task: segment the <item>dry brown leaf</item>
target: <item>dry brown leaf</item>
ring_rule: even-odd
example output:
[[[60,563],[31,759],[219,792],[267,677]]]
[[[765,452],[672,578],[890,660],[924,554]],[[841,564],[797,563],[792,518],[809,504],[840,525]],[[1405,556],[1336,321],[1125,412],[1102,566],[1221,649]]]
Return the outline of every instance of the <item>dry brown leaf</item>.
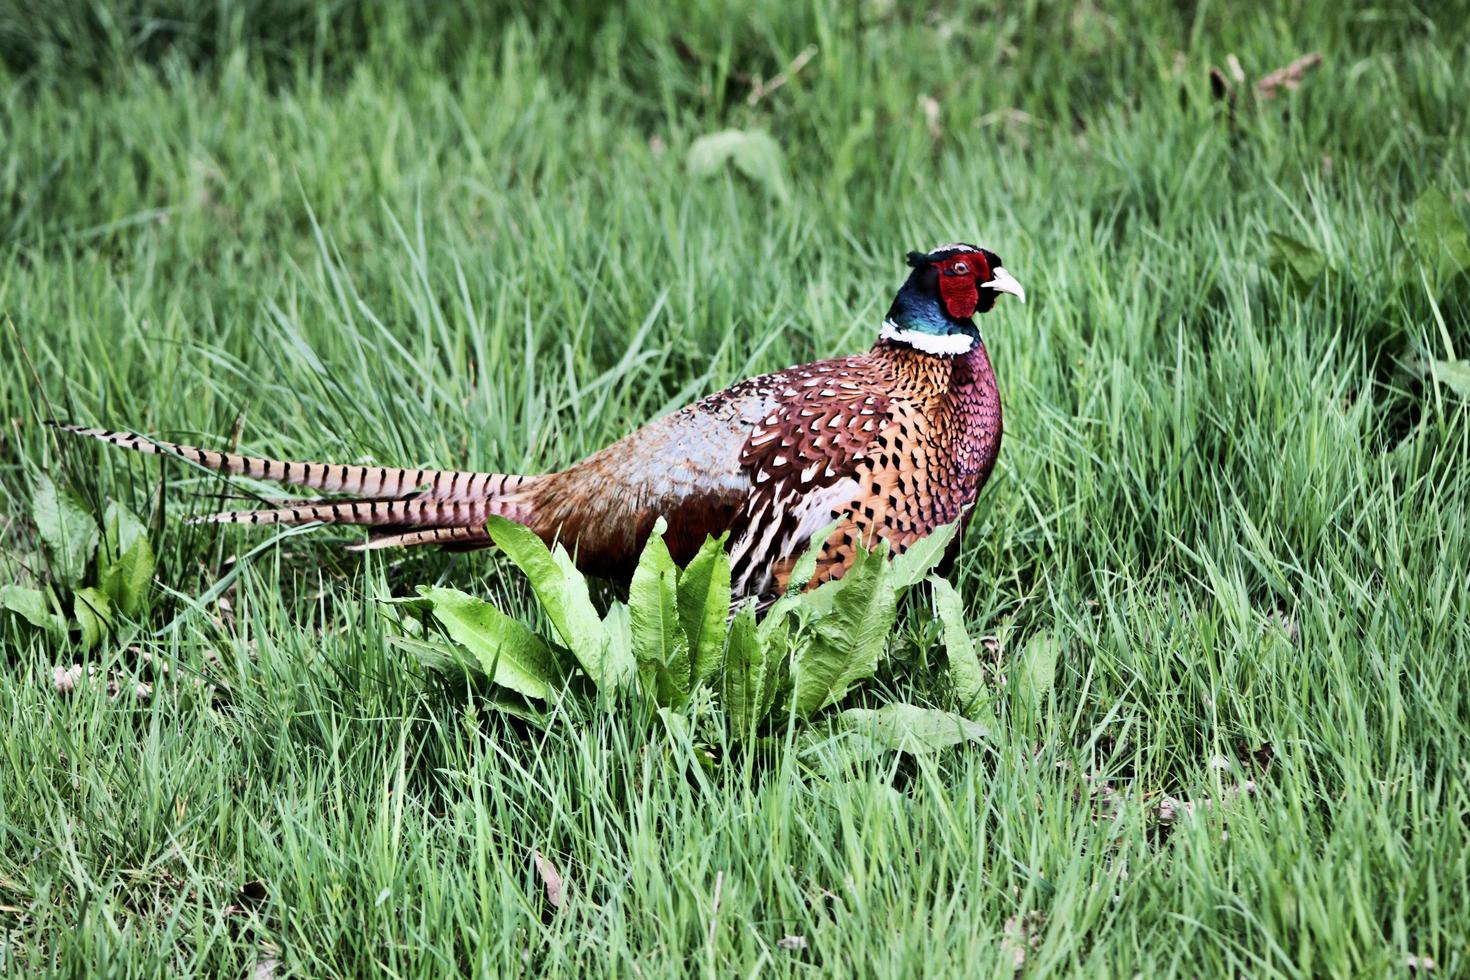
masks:
[[[1246,81],[1246,76],[1240,61],[1233,52],[1227,56],[1226,63],[1230,76],[1236,84],[1244,84]]]
[[[1154,809],[1154,813],[1159,822],[1169,824],[1198,810],[1210,809],[1216,806],[1218,801],[1208,798],[1196,801],[1184,800],[1170,796],[1165,796]],[[1226,806],[1243,796],[1254,796],[1257,790],[1257,784],[1253,781],[1248,780],[1233,786],[1226,787],[1217,805]]]
[[[1010,916],[1003,926],[1002,951],[1009,959],[1013,968],[1018,971],[1023,967],[1028,953],[1039,948],[1045,920],[1045,913],[1039,910]]]
[[[1298,87],[1306,73],[1320,64],[1324,58],[1320,53],[1314,52],[1299,57],[1287,65],[1263,76],[1255,85],[1256,96],[1263,101],[1272,99],[1282,90],[1292,91]]]
[[[62,694],[69,694],[74,691],[83,673],[83,668],[81,664],[73,664],[70,668],[58,666],[54,668],[52,680],[55,690]]]
[[[809,45],[788,64],[785,70],[772,77],[769,81],[764,81],[757,76],[752,79],[752,89],[747,100],[748,105],[755,106],[764,98],[784,85],[807,65],[818,52],[816,45]]]
[[[566,899],[564,880],[560,873],[554,864],[537,850],[533,850],[533,860],[539,875],[544,883],[547,899],[555,909],[561,910],[565,907]]]
[[[1081,802],[1085,798],[1090,805],[1092,819],[1096,822],[1104,822],[1116,819],[1123,809],[1124,797],[1113,786],[1109,780],[1093,773],[1082,777],[1086,787],[1085,795],[1081,788],[1073,791],[1073,801]]]
[[[252,980],[275,980],[279,967],[279,960],[274,956],[266,954],[257,957],[252,970]]]
[[[941,106],[938,100],[929,95],[921,95],[918,101],[925,118],[927,130],[932,139],[937,140],[942,137]]]

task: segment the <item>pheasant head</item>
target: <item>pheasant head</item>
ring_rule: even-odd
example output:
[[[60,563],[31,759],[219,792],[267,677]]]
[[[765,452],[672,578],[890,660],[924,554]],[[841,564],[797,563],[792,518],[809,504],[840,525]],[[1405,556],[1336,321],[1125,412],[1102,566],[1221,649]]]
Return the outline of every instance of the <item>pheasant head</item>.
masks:
[[[962,242],[938,246],[930,252],[910,252],[906,259],[913,270],[897,294],[885,320],[879,339],[912,347],[926,353],[949,356],[967,353],[980,338],[973,317],[991,310],[999,293],[1009,293],[1024,301],[1025,295],[1022,286],[1002,266],[1001,258],[991,251]]]

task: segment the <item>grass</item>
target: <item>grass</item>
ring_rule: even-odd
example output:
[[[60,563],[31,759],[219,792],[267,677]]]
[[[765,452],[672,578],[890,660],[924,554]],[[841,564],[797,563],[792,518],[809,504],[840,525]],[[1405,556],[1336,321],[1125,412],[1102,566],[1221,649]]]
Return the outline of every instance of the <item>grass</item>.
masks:
[[[1470,287],[1415,237],[1414,202],[1437,186],[1466,214],[1470,11],[1335,3],[1235,9],[1219,4],[792,4],[450,9],[437,21],[388,5],[315,9],[287,1],[207,8],[141,1],[58,5],[45,22],[0,4],[0,493],[7,580],[46,574],[28,518],[35,475],[50,473],[97,509],[118,498],[152,519],[160,564],[149,608],[88,653],[0,614],[0,971],[20,975],[243,975],[264,959],[281,975],[721,974],[1008,975],[1018,953],[1030,974],[1385,976],[1426,955],[1448,976],[1470,974],[1470,409],[1423,364],[1470,358]],[[489,555],[343,555],[333,531],[283,538],[183,526],[219,486],[196,472],[55,440],[38,420],[55,415],[283,456],[535,471],[565,465],[662,412],[756,371],[866,347],[900,277],[903,251],[958,238],[990,243],[1029,292],[983,322],[1005,395],[1007,439],[955,575],[974,635],[993,637],[998,675],[1044,629],[1063,643],[1055,684],[1040,718],[1006,708],[987,748],[864,760],[817,724],[744,752],[722,740],[717,708],[691,708],[692,727],[653,719],[636,704],[559,700],[546,726],[529,726],[424,675],[386,640],[380,597],[448,583],[535,618],[523,584]],[[901,622],[889,666],[853,702],[952,705],[937,628],[920,601]],[[737,175],[692,180],[683,159],[693,138],[728,126],[767,128],[785,149],[789,201]],[[1259,104],[1237,85],[1233,109],[1211,95],[1208,71],[1234,53],[1252,80],[1314,49],[1325,59],[1296,90]],[[149,697],[53,689],[52,668],[77,662],[154,686]],[[545,902],[533,850],[564,873],[571,898],[561,913]],[[751,76],[770,79],[811,44],[817,55],[783,86],[750,104]],[[1272,234],[1303,243],[1324,269],[1298,282]],[[1166,796],[1201,804],[1170,824],[1157,815]]]

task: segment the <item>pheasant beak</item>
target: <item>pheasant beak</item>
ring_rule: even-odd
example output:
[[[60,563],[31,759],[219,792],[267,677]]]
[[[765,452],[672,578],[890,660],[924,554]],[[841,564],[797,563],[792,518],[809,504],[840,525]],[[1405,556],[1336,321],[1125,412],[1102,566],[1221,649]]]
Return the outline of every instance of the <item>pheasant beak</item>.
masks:
[[[1024,303],[1025,299],[1025,291],[1019,282],[1003,267],[995,266],[992,279],[979,285],[985,288],[1014,295]]]

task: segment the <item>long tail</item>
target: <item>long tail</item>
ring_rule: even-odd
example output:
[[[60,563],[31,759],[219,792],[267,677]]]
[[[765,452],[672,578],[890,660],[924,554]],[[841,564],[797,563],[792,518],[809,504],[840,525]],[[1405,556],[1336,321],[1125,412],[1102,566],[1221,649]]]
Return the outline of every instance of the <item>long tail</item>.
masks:
[[[389,531],[354,548],[375,548],[404,545],[437,544],[457,548],[470,548],[489,544],[483,529],[487,516],[498,513],[517,520],[521,506],[511,498],[533,478],[508,474],[285,461],[225,453],[145,438],[137,435],[51,421],[53,428],[142,453],[177,456],[214,471],[308,488],[328,493],[347,494],[356,499],[290,501],[267,509],[229,511],[192,519],[190,523],[279,524],[290,525],[316,522],[373,526]]]

